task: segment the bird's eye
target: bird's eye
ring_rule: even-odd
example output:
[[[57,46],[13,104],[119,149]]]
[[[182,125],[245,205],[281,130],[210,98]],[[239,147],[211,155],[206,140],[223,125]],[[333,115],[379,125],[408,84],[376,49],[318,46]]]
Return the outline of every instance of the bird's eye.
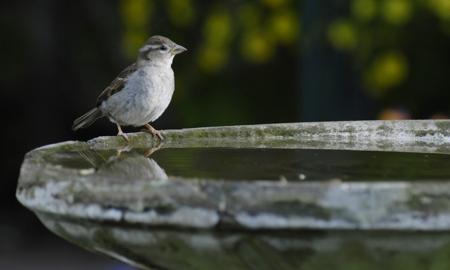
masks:
[[[166,51],[168,49],[167,46],[163,45],[160,47],[161,52],[162,51]]]

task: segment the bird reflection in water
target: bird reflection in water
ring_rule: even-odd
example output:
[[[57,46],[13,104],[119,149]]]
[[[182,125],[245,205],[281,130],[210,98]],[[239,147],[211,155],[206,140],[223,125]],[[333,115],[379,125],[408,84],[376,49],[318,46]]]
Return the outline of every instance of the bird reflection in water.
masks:
[[[116,150],[108,151],[106,156],[104,151],[100,152],[90,149],[79,152],[80,156],[86,161],[91,164],[92,168],[97,176],[119,179],[127,179],[128,181],[139,180],[166,181],[168,180],[168,176],[163,168],[161,168],[155,160],[149,157],[161,148],[160,144],[157,147],[145,149],[135,149],[127,147]]]

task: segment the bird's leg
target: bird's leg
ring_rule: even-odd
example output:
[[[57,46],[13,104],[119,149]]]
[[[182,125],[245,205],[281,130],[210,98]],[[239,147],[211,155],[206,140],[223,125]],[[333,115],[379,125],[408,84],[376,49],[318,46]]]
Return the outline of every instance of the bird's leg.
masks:
[[[153,147],[146,150],[144,154],[146,157],[150,157],[152,154],[160,149],[161,149],[162,145],[162,143],[160,143],[155,146],[157,147]]]
[[[143,131],[147,132],[153,135],[153,136],[157,136],[160,140],[163,140],[163,136],[162,136],[161,132],[152,127],[151,125],[147,123],[147,124],[144,125],[145,129]]]
[[[116,150],[117,152],[116,151],[116,155],[115,157],[117,158],[121,156],[123,154],[121,153],[130,152],[128,151],[132,150],[132,146],[129,144],[128,144],[124,147],[122,147]]]
[[[121,136],[122,137],[128,142],[129,142],[129,139],[127,135],[122,131],[121,126],[117,123],[116,122],[117,129],[118,127],[118,132],[117,136]]]

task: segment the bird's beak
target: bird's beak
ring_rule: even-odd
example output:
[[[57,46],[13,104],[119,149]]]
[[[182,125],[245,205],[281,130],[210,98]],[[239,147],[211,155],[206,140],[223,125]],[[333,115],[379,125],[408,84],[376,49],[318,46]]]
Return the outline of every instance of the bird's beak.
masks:
[[[184,47],[179,45],[175,45],[175,47],[173,47],[172,52],[173,56],[174,55],[187,51],[188,50]]]

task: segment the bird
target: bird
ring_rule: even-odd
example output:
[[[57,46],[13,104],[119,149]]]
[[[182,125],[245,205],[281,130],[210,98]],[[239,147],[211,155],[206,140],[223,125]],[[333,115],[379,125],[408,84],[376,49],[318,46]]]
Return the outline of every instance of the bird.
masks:
[[[150,124],[161,116],[168,106],[172,98],[175,88],[175,82],[174,73],[171,66],[175,55],[186,51],[186,48],[177,44],[168,38],[160,35],[156,35],[150,37],[139,50],[136,62],[124,69],[98,96],[96,106],[92,109],[78,118],[74,120],[72,128],[75,131],[79,129],[88,127],[98,119],[106,116],[112,123],[116,124],[118,131],[117,136],[122,136],[126,141],[130,141],[128,137],[122,130],[122,126],[144,127],[145,131],[163,140],[161,132],[152,127]]]

